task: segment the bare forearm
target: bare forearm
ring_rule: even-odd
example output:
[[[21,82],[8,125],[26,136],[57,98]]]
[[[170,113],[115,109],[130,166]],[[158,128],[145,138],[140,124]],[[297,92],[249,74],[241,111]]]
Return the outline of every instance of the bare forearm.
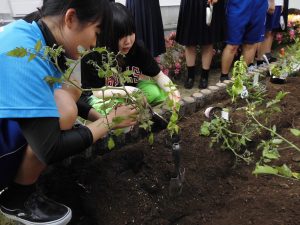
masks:
[[[92,134],[93,138],[93,143],[95,142],[106,135],[107,134],[109,130],[109,126],[112,124],[112,120],[111,120],[110,116],[108,116],[108,120],[105,118],[101,118],[87,125],[87,126],[90,130]]]

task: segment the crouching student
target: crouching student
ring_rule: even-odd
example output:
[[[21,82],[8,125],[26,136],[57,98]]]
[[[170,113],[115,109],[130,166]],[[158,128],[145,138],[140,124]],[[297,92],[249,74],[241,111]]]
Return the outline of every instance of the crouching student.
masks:
[[[149,104],[153,106],[162,103],[168,97],[176,102],[180,100],[180,92],[172,85],[172,81],[161,71],[157,63],[146,48],[139,42],[135,40],[135,26],[131,15],[127,8],[121,4],[117,3],[111,3],[112,13],[112,29],[113,36],[109,44],[109,49],[116,53],[120,52],[126,56],[118,58],[118,63],[122,71],[130,70],[134,73],[130,77],[130,81],[125,83],[125,88],[130,94],[138,89],[143,92]],[[107,86],[113,86],[117,87],[121,85],[120,82],[116,76],[112,76],[106,79],[99,78],[94,66],[88,63],[91,60],[101,63],[102,57],[100,54],[94,54],[83,59],[82,66],[82,84],[84,88],[99,88]],[[115,94],[126,95],[125,91],[121,90],[110,89],[104,91],[104,97],[102,91],[94,91],[87,96],[81,96],[98,110],[101,111],[99,106],[103,101],[103,97],[105,98],[110,97]],[[149,79],[143,79],[144,75],[152,78]]]
[[[76,48],[80,45],[87,49],[96,45],[97,37],[110,16],[109,3],[105,0],[44,0],[40,10],[41,18],[38,22],[29,23],[23,20],[19,20],[3,27],[0,33],[0,66],[1,70],[0,83],[0,212],[6,216],[23,224],[58,225],[66,224],[70,221],[72,213],[70,208],[47,198],[35,190],[35,184],[41,173],[48,165],[62,160],[84,150],[96,141],[107,134],[109,125],[115,128],[129,127],[136,123],[133,117],[137,114],[133,106],[123,106],[116,108],[104,119],[100,117],[92,110],[86,107],[83,113],[94,121],[88,125],[77,128],[71,128],[77,113],[77,109],[69,88],[56,90],[44,80],[46,76],[52,76],[58,79],[62,76],[61,72],[51,63],[38,57],[29,62],[27,57],[20,58],[8,56],[8,52],[18,47],[23,47],[27,49],[34,49],[37,42],[41,40],[42,46],[48,45],[52,42],[63,46],[65,50],[65,56],[72,59],[76,59],[80,56]],[[126,119],[116,126],[111,122],[117,115]],[[70,113],[73,119],[68,116],[60,118],[60,114]]]

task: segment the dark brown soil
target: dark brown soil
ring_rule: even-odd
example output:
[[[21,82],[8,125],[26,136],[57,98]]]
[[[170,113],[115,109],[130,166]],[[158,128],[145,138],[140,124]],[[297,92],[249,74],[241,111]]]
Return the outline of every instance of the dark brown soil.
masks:
[[[256,177],[252,174],[255,164],[247,165],[242,162],[236,164],[231,152],[209,147],[210,138],[199,137],[199,129],[204,119],[203,110],[180,121],[181,131],[182,166],[186,169],[186,181],[181,195],[177,197],[170,197],[168,193],[169,181],[174,170],[170,147],[165,144],[168,134],[164,131],[157,133],[153,148],[149,145],[146,139],[90,160],[79,159],[70,167],[56,166],[49,170],[41,180],[41,187],[48,196],[66,204],[73,209],[73,219],[71,224],[82,225],[123,225],[127,224],[148,225],[278,225],[300,225],[300,182],[272,176],[262,176]],[[274,117],[280,133],[300,146],[300,139],[291,136],[288,129],[292,127],[300,128],[300,77],[290,78],[287,84],[281,85],[268,84],[269,96],[274,96],[280,90],[291,92],[282,103],[283,113]],[[285,150],[282,154],[281,161],[291,165],[294,170],[300,171],[299,164],[291,160],[297,153]],[[259,156],[255,145],[252,150]]]

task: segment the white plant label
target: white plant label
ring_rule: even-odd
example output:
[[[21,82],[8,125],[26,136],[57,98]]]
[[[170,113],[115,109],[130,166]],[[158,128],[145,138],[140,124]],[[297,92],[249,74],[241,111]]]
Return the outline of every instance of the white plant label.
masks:
[[[257,73],[256,72],[253,78],[253,86],[258,86],[259,78],[259,74]]]
[[[249,95],[248,91],[246,87],[247,86],[243,86],[243,90],[241,94],[240,94],[242,99],[244,99],[248,97]]]
[[[222,110],[221,115],[222,118],[228,121],[229,119],[229,112]]]

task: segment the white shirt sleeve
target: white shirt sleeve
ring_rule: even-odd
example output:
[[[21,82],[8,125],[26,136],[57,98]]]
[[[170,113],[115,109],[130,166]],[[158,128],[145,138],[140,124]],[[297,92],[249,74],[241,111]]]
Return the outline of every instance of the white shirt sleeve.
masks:
[[[173,92],[173,95],[180,97],[180,94],[178,90],[175,86],[169,86],[173,84],[173,83],[167,75],[165,75],[161,70],[160,73],[157,75],[153,77],[156,81],[159,87],[165,91],[166,92]]]

